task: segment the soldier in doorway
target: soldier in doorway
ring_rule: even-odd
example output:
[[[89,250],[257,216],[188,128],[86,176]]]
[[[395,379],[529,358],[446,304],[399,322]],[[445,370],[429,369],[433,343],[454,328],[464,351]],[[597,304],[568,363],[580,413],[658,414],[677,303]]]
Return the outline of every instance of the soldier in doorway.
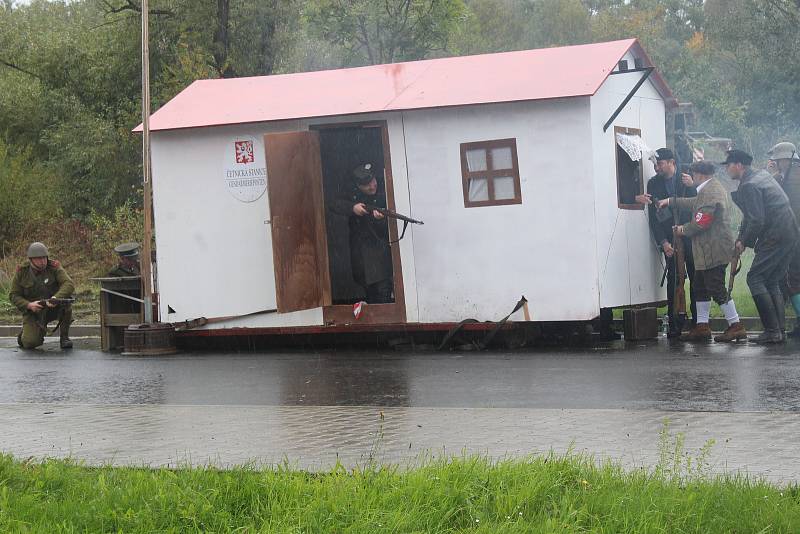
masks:
[[[676,265],[673,246],[673,230],[674,220],[671,208],[657,209],[656,201],[672,197],[683,198],[695,197],[697,193],[690,176],[681,176],[678,172],[674,154],[669,148],[661,148],[656,151],[655,176],[649,179],[646,189],[647,193],[635,196],[637,203],[648,205],[648,218],[652,236],[664,255],[667,268],[667,294],[669,325],[668,337],[672,338],[680,336],[680,321],[675,321],[673,310],[676,275]],[[693,323],[697,318],[697,311],[693,285],[694,267],[690,237],[683,237],[686,273],[690,280],[690,307]],[[692,216],[688,213],[679,213],[677,219],[679,225],[687,224]]]
[[[29,246],[27,253],[28,261],[19,267],[12,282],[9,299],[23,314],[22,332],[17,336],[19,346],[26,349],[31,349],[42,345],[47,331],[47,323],[57,319],[60,333],[60,348],[65,349],[72,348],[73,344],[69,337],[69,328],[72,321],[72,310],[70,304],[57,304],[41,301],[53,298],[58,299],[70,299],[74,292],[74,283],[58,261],[50,259],[47,247],[38,241]]]
[[[373,164],[367,163],[359,166],[352,173],[352,184],[347,193],[333,202],[332,211],[349,217],[349,237],[352,271],[355,282],[364,288],[367,303],[393,303],[393,272],[387,220],[382,214],[369,208],[374,207],[386,208],[386,199],[383,182],[376,179]]]
[[[772,147],[767,154],[769,158],[767,169],[779,183],[789,199],[790,205],[797,221],[800,222],[800,156],[795,145],[789,142],[781,142]],[[795,327],[789,335],[793,337],[800,337],[800,246],[796,246],[789,265],[785,286],[785,295],[791,303],[797,319]]]
[[[114,252],[119,256],[118,265],[109,271],[108,276],[113,277],[121,277],[140,276],[139,251],[140,245],[135,242],[121,244],[115,247]]]

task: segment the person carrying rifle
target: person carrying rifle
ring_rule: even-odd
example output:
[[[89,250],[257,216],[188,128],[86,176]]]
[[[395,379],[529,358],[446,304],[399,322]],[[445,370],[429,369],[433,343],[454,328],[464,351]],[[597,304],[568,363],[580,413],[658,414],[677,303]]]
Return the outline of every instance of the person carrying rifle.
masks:
[[[387,218],[375,208],[386,209],[386,199],[383,182],[378,182],[372,164],[366,163],[357,167],[352,174],[352,187],[346,194],[332,203],[331,209],[335,212],[349,217],[349,236],[352,272],[354,281],[364,288],[367,303],[394,303],[393,290],[393,271]]]
[[[667,294],[669,325],[667,336],[673,338],[681,335],[682,318],[678,318],[674,312],[675,299],[676,267],[672,228],[674,224],[673,215],[669,209],[657,209],[656,201],[670,197],[686,198],[693,197],[697,194],[690,176],[679,176],[674,154],[669,148],[661,148],[656,151],[655,176],[649,179],[646,187],[647,193],[635,196],[637,203],[648,205],[648,218],[652,236],[664,254],[667,272]],[[685,270],[690,280],[690,306],[693,322],[697,317],[694,289],[694,265],[690,238],[683,238]],[[677,223],[682,224],[689,222],[689,214],[679,214]]]
[[[17,337],[19,346],[26,349],[31,349],[42,345],[47,332],[47,323],[57,319],[60,335],[60,348],[69,350],[73,345],[69,337],[69,328],[72,321],[71,299],[75,288],[72,280],[58,261],[50,259],[47,247],[39,242],[34,242],[28,247],[27,254],[28,260],[18,268],[11,285],[9,299],[23,314],[22,330]]]
[[[692,164],[689,169],[692,181],[696,186],[697,196],[693,198],[668,198],[659,201],[658,208],[672,206],[683,212],[691,213],[692,217],[689,222],[674,227],[675,235],[681,237],[685,236],[691,238],[695,269],[694,283],[697,311],[697,323],[689,332],[680,336],[680,341],[710,341],[712,335],[709,324],[711,300],[716,301],[724,313],[729,326],[724,333],[715,337],[715,341],[728,342],[747,339],[747,333],[740,321],[734,302],[725,285],[726,268],[734,256],[734,237],[730,225],[730,204],[727,190],[714,176],[716,167],[710,162],[700,161]]]
[[[751,341],[758,343],[779,343],[785,341],[785,304],[781,288],[798,239],[798,227],[787,196],[775,179],[766,170],[756,171],[751,168],[752,156],[743,151],[735,149],[727,151],[727,158],[722,164],[731,178],[739,183],[738,189],[732,193],[732,198],[743,213],[735,248],[740,255],[748,246],[754,249],[755,255],[746,279],[764,329],[763,333]]]
[[[769,159],[767,169],[779,183],[789,199],[790,205],[796,219],[800,224],[800,156],[795,145],[789,142],[779,142],[767,152]],[[783,288],[785,292],[785,297],[790,301],[795,312],[796,320],[796,326],[789,335],[791,337],[800,338],[800,246],[796,246],[789,264],[786,282]]]

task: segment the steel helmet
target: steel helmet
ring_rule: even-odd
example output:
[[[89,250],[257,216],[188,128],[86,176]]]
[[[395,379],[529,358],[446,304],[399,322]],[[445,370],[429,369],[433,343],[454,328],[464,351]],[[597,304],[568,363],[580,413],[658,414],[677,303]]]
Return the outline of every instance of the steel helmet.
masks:
[[[48,257],[49,253],[47,247],[43,243],[39,242],[34,242],[28,247],[27,254],[27,258]]]

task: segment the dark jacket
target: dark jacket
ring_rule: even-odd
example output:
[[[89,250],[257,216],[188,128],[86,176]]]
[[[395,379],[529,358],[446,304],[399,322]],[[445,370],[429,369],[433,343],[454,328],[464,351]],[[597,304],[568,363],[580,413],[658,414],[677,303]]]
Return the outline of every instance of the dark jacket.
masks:
[[[780,184],[789,199],[790,206],[800,224],[800,162],[793,161],[790,167],[786,173],[779,174],[774,177]]]
[[[657,213],[656,206],[657,200],[665,199],[669,197],[665,179],[658,175],[649,179],[647,183],[647,193],[651,195],[653,199],[653,203],[648,206],[648,216],[651,232],[656,244],[660,246],[665,240],[672,244],[673,238],[673,233],[672,228],[674,224],[671,208],[665,208],[660,211],[663,213]],[[682,198],[694,197],[697,195],[696,188],[685,186],[676,172],[676,175],[668,179],[676,181],[675,192],[677,197]],[[690,221],[692,214],[678,212],[678,224],[684,224]]]
[[[354,205],[362,202],[367,206],[386,207],[385,192],[380,184],[375,195],[365,195],[356,186],[347,194],[336,199],[332,202],[331,209],[336,213],[349,217],[350,247],[351,261],[354,279],[359,285],[366,286],[388,279],[392,277],[392,261],[389,243],[387,219],[375,219],[370,213],[360,217],[355,215],[352,210]]]
[[[781,246],[791,246],[798,238],[797,222],[791,209],[788,197],[776,180],[766,171],[748,169],[742,178],[738,189],[732,193],[732,197],[737,206],[741,209],[743,218],[739,230],[738,240],[746,246],[758,250],[766,247]]]

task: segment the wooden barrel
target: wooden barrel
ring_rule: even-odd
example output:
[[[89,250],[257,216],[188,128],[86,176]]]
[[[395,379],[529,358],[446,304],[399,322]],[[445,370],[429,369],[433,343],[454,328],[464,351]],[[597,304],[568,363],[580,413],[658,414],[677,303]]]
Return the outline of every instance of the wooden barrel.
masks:
[[[163,355],[176,353],[177,349],[175,343],[175,331],[174,326],[170,323],[156,323],[150,324],[144,323],[142,324],[133,324],[128,326],[124,333],[124,348],[123,355]]]

